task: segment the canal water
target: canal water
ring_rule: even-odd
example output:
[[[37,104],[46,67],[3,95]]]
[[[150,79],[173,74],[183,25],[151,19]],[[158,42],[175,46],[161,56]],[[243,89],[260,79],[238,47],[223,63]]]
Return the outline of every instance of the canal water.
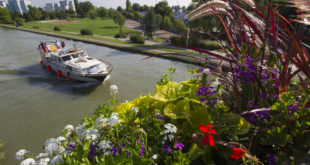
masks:
[[[118,96],[121,102],[134,99],[136,97],[152,92],[157,81],[159,81],[162,75],[166,73],[169,67],[175,68],[176,72],[173,78],[176,81],[183,81],[192,77],[187,72],[198,67],[192,65],[154,57],[142,60],[148,56],[138,54],[130,53],[95,45],[69,40],[65,40],[67,45],[77,43],[77,47],[85,49],[90,56],[111,62],[114,68],[109,79],[101,84],[86,83],[68,82],[63,78],[58,78],[55,73],[51,73],[44,69],[39,64],[39,56],[37,49],[40,40],[49,41],[61,40],[59,38],[25,32],[9,29],[0,28],[0,125],[0,139],[4,140],[6,144],[3,148],[0,148],[0,152],[5,151],[6,157],[1,163],[6,165],[19,164],[15,159],[15,152],[23,148],[34,152],[38,152],[42,151],[45,140],[51,137],[58,137],[65,125],[72,124],[75,126],[81,121],[84,116],[90,116],[99,104],[107,103],[107,100],[111,99],[109,92],[110,85],[114,84],[118,86],[119,90]]]

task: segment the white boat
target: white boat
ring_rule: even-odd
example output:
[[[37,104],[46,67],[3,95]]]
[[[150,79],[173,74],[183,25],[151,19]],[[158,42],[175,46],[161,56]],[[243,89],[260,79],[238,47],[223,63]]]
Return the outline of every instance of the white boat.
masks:
[[[41,58],[40,64],[44,67],[49,71],[55,71],[59,77],[64,77],[68,80],[86,81],[88,82],[90,81],[101,82],[110,74],[112,70],[112,66],[110,63],[90,57],[88,55],[85,50],[81,49],[77,49],[75,45],[71,47],[65,47],[65,44],[62,40],[61,45],[59,41],[53,42],[42,42],[42,40],[38,48],[39,52],[40,52]]]

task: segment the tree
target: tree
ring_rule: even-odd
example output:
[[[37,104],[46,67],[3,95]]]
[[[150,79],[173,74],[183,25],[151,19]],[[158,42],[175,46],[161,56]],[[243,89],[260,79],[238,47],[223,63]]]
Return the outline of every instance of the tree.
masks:
[[[186,28],[185,23],[184,25],[184,21],[180,20],[176,20],[173,26],[174,31],[178,33],[182,33],[185,32]]]
[[[15,20],[16,23],[20,26],[24,26],[25,22],[23,18],[19,17],[18,16]]]
[[[11,15],[9,9],[0,7],[0,23],[3,23],[7,24],[12,23]]]
[[[115,12],[114,14],[113,12],[112,18],[115,23],[119,25],[120,29],[120,34],[122,31],[122,27],[124,26],[126,19],[120,12],[116,11]]]
[[[149,11],[150,8],[148,7],[150,6],[144,5],[143,6],[143,11]]]
[[[118,12],[122,12],[123,10],[121,6],[118,6],[117,9]]]
[[[169,30],[171,28],[172,24],[170,18],[167,16],[166,16],[162,19],[161,24],[161,28],[167,30]]]
[[[152,35],[153,33],[158,27],[160,19],[159,16],[155,16],[155,13],[153,8],[151,8],[147,13],[144,18],[144,19],[143,23],[142,23],[145,35],[149,38],[152,38]]]
[[[104,18],[108,16],[108,10],[106,8],[102,7],[96,9],[97,13],[98,16],[103,19]]]
[[[87,17],[91,19],[95,20],[97,16],[97,13],[95,9],[91,9],[87,14]]]
[[[138,3],[134,3],[132,7],[134,11],[139,11],[140,9],[140,5]]]
[[[128,0],[126,0],[126,11],[131,12],[132,11],[132,7],[130,1]]]
[[[79,5],[78,0],[74,0],[75,9],[77,9]]]
[[[170,17],[170,20],[173,20],[174,16],[172,10],[173,9],[169,6],[168,5],[167,1],[162,1],[158,3],[155,6],[154,10],[156,14],[160,14],[163,18],[166,16]]]
[[[87,13],[91,10],[95,8],[91,2],[87,1],[85,2],[83,2],[79,3],[78,7],[76,12],[82,17],[86,17]]]
[[[43,16],[41,11],[37,9],[37,8],[30,5],[28,5],[28,12],[27,12],[32,20],[40,20],[42,17]]]

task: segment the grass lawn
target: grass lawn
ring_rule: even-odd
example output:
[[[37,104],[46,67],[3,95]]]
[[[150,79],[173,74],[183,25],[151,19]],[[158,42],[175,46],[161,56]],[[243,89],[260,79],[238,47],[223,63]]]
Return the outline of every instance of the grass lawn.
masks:
[[[98,18],[94,20],[87,18],[84,18],[80,19],[74,19],[75,21],[79,21],[81,22],[63,24],[44,22],[37,21],[25,22],[24,28],[31,28],[35,26],[39,27],[39,30],[48,31],[53,31],[54,26],[58,26],[60,27],[62,31],[66,31],[80,33],[80,30],[85,28],[90,29],[92,30],[95,35],[101,35],[114,37],[115,34],[119,33],[119,26],[113,22],[113,20],[109,18],[103,19]],[[124,26],[123,29],[124,33],[129,33],[133,31]]]

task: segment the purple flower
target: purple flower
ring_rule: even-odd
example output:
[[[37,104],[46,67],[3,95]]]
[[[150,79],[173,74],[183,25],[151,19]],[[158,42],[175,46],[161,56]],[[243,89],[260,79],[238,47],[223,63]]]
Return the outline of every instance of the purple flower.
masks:
[[[168,152],[169,154],[171,152],[171,148],[168,146],[164,144],[163,146],[164,150]]]
[[[165,120],[163,116],[158,113],[155,114],[157,115],[155,115],[158,120],[164,121]]]
[[[68,151],[72,151],[75,147],[75,145],[73,144],[69,144],[67,149]]]
[[[140,144],[142,142],[139,140],[138,139],[137,144]]]
[[[123,142],[121,147],[124,148],[126,147],[126,144],[124,143]]]
[[[183,144],[177,141],[176,142],[174,146],[175,149],[179,148],[177,149],[183,150],[181,149],[185,146]]]
[[[119,147],[120,146],[115,146],[117,147],[113,147],[111,150],[112,155],[114,156],[118,153],[119,149],[118,151]]]
[[[144,154],[145,150],[144,144],[143,146],[142,144],[140,148],[141,152],[137,154],[141,155],[139,156],[142,156]]]
[[[275,157],[271,154],[267,154],[268,162],[269,165],[275,165]]]
[[[261,94],[262,99],[266,99],[267,98],[267,94],[263,92],[259,93]]]
[[[89,160],[89,161],[93,161],[92,160],[96,155],[96,151],[98,147],[94,142],[92,144],[91,142],[90,148],[89,146],[90,150],[87,157]]]
[[[288,106],[288,114],[292,116],[294,113],[300,111],[300,110],[297,105],[292,104]]]

